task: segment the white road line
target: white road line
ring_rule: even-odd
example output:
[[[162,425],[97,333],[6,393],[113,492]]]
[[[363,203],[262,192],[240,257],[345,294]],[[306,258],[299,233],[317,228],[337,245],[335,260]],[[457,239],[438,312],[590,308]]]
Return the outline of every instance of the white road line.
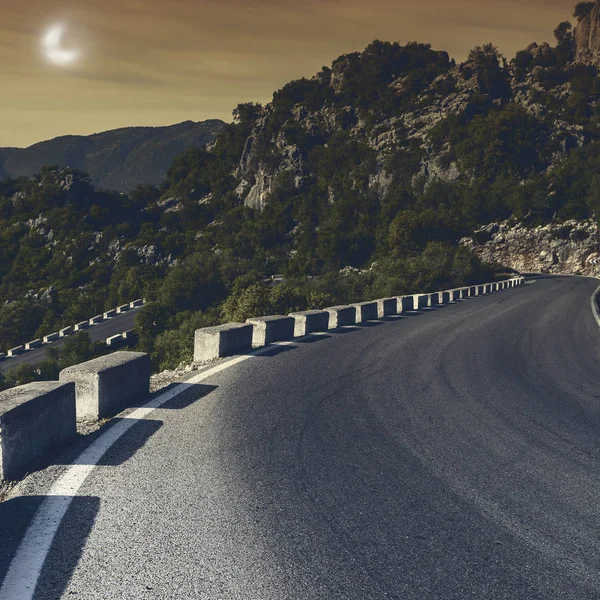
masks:
[[[261,348],[246,355],[241,355],[206,370],[153,399],[115,424],[83,451],[61,477],[54,483],[36,514],[23,539],[11,564],[0,590],[0,600],[32,600],[45,561],[56,533],[71,503],[86,479],[109,448],[133,426],[152,412],[196,383],[253,357],[265,353],[274,346],[289,346],[294,341],[277,343]]]

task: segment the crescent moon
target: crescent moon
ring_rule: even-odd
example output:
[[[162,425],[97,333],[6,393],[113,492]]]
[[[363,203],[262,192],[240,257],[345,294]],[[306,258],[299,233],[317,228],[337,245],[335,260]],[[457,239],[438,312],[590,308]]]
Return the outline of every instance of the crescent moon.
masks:
[[[79,56],[79,51],[75,49],[65,49],[61,47],[61,41],[65,31],[65,27],[62,25],[56,25],[49,29],[42,41],[45,55],[51,62],[60,65],[65,65],[73,63]]]

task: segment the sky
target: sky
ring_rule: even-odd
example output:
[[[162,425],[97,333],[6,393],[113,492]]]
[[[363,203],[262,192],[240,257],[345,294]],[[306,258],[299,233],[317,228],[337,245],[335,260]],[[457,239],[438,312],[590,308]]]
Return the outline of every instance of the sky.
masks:
[[[84,135],[121,127],[145,125],[162,125],[215,118],[231,121],[231,112],[239,102],[269,102],[274,91],[295,78],[310,77],[341,54],[363,49],[372,40],[431,43],[434,49],[445,50],[458,61],[464,60],[471,48],[491,41],[509,59],[532,42],[554,41],[552,33],[558,22],[571,19],[575,0],[304,0],[87,0],[3,0],[0,39],[0,147],[23,147],[67,133]],[[42,50],[44,37],[56,24],[65,27],[58,51],[75,51],[79,56],[70,64],[53,64]]]

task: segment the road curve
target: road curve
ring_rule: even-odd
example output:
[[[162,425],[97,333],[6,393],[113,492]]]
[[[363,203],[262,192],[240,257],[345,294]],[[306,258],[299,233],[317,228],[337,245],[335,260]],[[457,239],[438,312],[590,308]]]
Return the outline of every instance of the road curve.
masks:
[[[36,587],[35,598],[123,599],[440,599],[598,599],[600,594],[600,333],[590,309],[590,297],[598,283],[593,279],[546,277],[524,286],[417,314],[303,339],[245,361],[212,376],[148,416],[112,447],[85,481],[60,526]],[[0,580],[4,577],[25,531],[51,485],[90,440],[85,440],[54,461],[55,465],[31,475],[8,501],[0,504]]]
[[[94,325],[85,330],[89,335],[92,342],[100,341],[104,341],[109,337],[133,329],[134,323],[134,319],[138,311],[138,307],[117,315]],[[9,357],[0,361],[0,372],[5,372],[22,364],[37,364],[44,360],[48,348],[59,348],[69,338],[67,337],[35,349],[23,353],[14,357]]]

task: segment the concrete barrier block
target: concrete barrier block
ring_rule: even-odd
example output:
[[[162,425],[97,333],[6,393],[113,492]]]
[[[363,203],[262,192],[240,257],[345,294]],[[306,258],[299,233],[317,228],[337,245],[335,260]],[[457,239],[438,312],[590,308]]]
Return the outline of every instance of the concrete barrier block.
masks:
[[[442,304],[446,304],[450,302],[451,298],[451,292],[449,291],[441,291],[443,292],[439,292],[439,303]]]
[[[59,334],[58,332],[54,332],[45,336],[43,336],[43,342],[46,343],[50,343],[59,339]]]
[[[439,303],[439,294],[437,291],[436,293],[428,294],[428,302],[427,306],[430,307],[434,307],[438,305]]]
[[[483,285],[480,285],[476,286],[476,294],[477,296],[484,295],[485,293],[485,286]]]
[[[383,318],[390,315],[396,315],[398,312],[398,303],[397,298],[386,298],[377,300],[378,318]]]
[[[457,288],[449,291],[450,301],[452,302],[456,302],[462,299],[462,290],[461,288]]]
[[[194,349],[194,361],[200,362],[247,352],[251,350],[252,346],[253,325],[246,323],[228,323],[222,325],[197,329],[195,332]]]
[[[116,311],[116,309],[110,309],[112,310],[105,311],[103,314],[103,318],[106,319],[113,317],[117,314]]]
[[[124,332],[122,332],[121,336],[124,342],[128,343],[129,344],[137,343],[137,337],[133,329],[131,329]]]
[[[107,346],[116,347],[121,345],[125,342],[124,341],[122,334],[116,334],[107,338],[106,339],[106,344]]]
[[[66,368],[60,372],[59,377],[60,382],[75,382],[77,418],[96,419],[113,416],[128,406],[148,395],[151,368],[149,355],[145,353],[120,351]]]
[[[333,307],[329,307],[324,309],[329,315],[328,329],[335,329],[339,327],[356,324],[356,310],[355,306],[335,306]]]
[[[294,337],[294,333],[295,321],[293,317],[280,315],[273,315],[247,319],[246,322],[253,326],[252,343],[253,347],[261,347],[277,341],[289,340]]]
[[[71,326],[69,326],[59,330],[59,337],[65,337],[72,334],[73,332],[73,327]]]
[[[413,309],[416,310],[423,308],[425,308],[429,306],[429,296],[427,295],[422,295],[418,294],[413,296]]]
[[[92,326],[102,322],[103,320],[103,315],[98,315],[89,319],[89,325]]]
[[[363,302],[354,304],[356,311],[355,315],[356,323],[360,323],[365,322],[371,320],[376,320],[378,317],[378,305],[376,301],[372,302]]]
[[[129,304],[125,304],[117,307],[116,310],[117,314],[121,314],[130,310],[130,306]]]
[[[484,287],[484,293],[486,293],[487,294],[492,292],[493,291],[491,282],[490,284],[485,284]]]
[[[138,300],[131,301],[129,304],[130,308],[135,308],[143,305],[144,303],[143,299],[136,299]]]
[[[25,345],[25,349],[27,350],[31,350],[42,346],[42,340],[41,338],[26,343]]]
[[[397,313],[400,314],[410,311],[414,310],[414,298],[413,294],[408,296],[402,296],[396,298],[397,302]]]
[[[291,313],[288,315],[294,319],[294,337],[301,337],[310,333],[320,331],[325,331],[328,329],[329,321],[329,313],[324,310],[311,310],[305,311]]]
[[[0,392],[0,480],[14,480],[26,473],[36,461],[51,452],[58,450],[76,437],[76,411],[75,388],[74,383],[44,382],[34,382]]]
[[[7,353],[9,357],[13,357],[23,353],[25,352],[25,345],[21,345],[16,347],[9,349]]]
[[[81,331],[89,328],[89,320],[88,320],[77,323],[74,327],[74,331]]]

